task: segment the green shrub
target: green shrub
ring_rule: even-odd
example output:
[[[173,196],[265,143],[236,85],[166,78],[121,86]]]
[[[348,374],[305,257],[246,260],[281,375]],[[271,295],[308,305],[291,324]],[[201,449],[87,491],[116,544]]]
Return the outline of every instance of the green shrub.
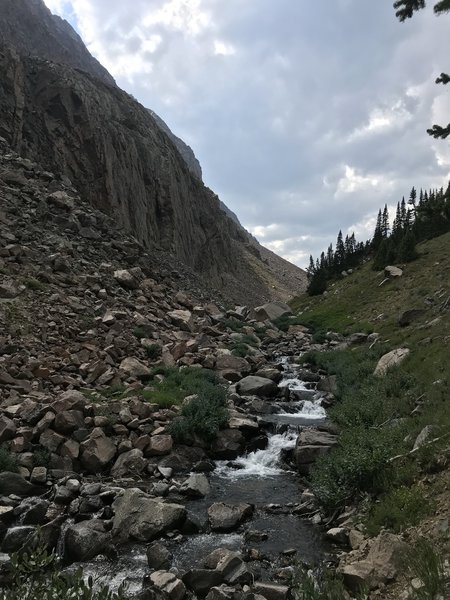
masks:
[[[368,534],[375,537],[383,527],[398,533],[402,531],[408,526],[418,524],[431,510],[429,500],[425,499],[419,488],[415,487],[410,488],[402,487],[393,490],[382,496],[379,502],[373,506],[366,523]]]
[[[224,326],[229,329],[231,329],[233,332],[238,333],[247,325],[244,321],[240,321],[236,319],[231,318],[223,321]]]
[[[349,597],[343,582],[342,577],[333,570],[325,566],[323,566],[312,572],[303,567],[299,567],[294,574],[292,592],[294,600],[347,600]],[[363,598],[364,595],[362,591],[356,598]]]
[[[147,356],[152,360],[157,360],[161,355],[161,351],[162,353],[161,347],[157,344],[151,344],[145,347],[145,348]]]
[[[422,539],[415,542],[414,547],[407,552],[403,558],[404,566],[404,571],[409,579],[415,578],[419,579],[422,584],[421,589],[415,589],[409,597],[412,600],[435,600],[438,598],[449,598],[448,593],[450,590],[450,578],[445,568],[444,558],[439,552],[428,540]]]
[[[249,353],[249,347],[244,343],[240,342],[236,342],[231,345],[231,351],[233,355],[238,357],[245,358]]]
[[[134,336],[138,339],[142,339],[147,337],[145,330],[141,327],[135,327],[132,332]]]
[[[153,370],[150,376],[153,380],[158,375],[163,375],[164,379],[154,384],[152,389],[144,390],[142,394],[145,399],[151,402],[156,403],[163,407],[167,407],[180,404],[186,396],[196,394],[208,390],[213,394],[215,389],[219,389],[217,375],[211,370],[187,367],[182,369],[161,367]]]
[[[71,600],[125,600],[125,589],[121,587],[117,593],[110,591],[107,586],[95,586],[91,577],[86,583],[83,578],[83,574],[81,569],[71,573],[60,571],[58,558],[53,554],[41,549],[20,554],[12,554],[11,559],[11,567],[10,582],[0,590],[0,600],[60,600],[64,599]]]
[[[48,449],[43,447],[39,447],[33,451],[33,467],[48,467],[51,459],[51,453]]]
[[[42,282],[34,278],[30,277],[24,280],[24,285],[29,289],[35,291],[43,291],[45,290],[47,286]]]
[[[18,468],[17,456],[9,451],[6,447],[0,447],[0,472],[6,472],[4,471],[13,472],[17,472]]]

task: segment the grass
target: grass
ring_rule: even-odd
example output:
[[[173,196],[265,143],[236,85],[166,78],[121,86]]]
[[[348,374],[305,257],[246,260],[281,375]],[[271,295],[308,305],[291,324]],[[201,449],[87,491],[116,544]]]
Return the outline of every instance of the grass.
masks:
[[[414,545],[404,556],[404,571],[408,578],[415,578],[419,579],[422,585],[409,596],[412,600],[435,600],[438,598],[448,598],[450,590],[450,578],[444,564],[444,558],[440,553],[428,540],[420,539]]]
[[[330,412],[331,419],[339,426],[341,433],[338,447],[328,455],[319,460],[312,472],[311,479],[314,491],[325,509],[331,511],[342,506],[351,498],[357,499],[362,492],[368,492],[374,499],[381,494],[380,502],[370,515],[372,529],[387,525],[395,530],[417,522],[423,516],[413,484],[419,473],[433,469],[450,433],[448,354],[450,341],[450,306],[445,304],[450,295],[450,233],[419,245],[419,260],[406,265],[403,278],[379,286],[385,275],[372,272],[369,263],[349,277],[334,284],[327,296],[313,298],[304,296],[293,301],[292,306],[298,313],[297,317],[319,334],[332,330],[344,334],[360,331],[380,333],[380,341],[371,349],[367,346],[337,351],[303,354],[301,361],[323,369],[337,377],[337,402]],[[397,347],[408,347],[412,352],[399,368],[390,371],[383,378],[373,377],[373,371],[380,356]],[[408,455],[418,434],[427,425],[433,425],[433,437],[441,439],[436,443],[425,447],[413,455]],[[411,308],[426,308],[425,314],[408,327],[399,327],[398,316],[402,311]],[[390,459],[397,455],[406,455],[392,464]],[[397,514],[390,520],[387,513],[389,508]]]
[[[32,277],[29,277],[24,279],[23,284],[29,289],[35,291],[44,291],[46,290],[48,286],[44,283]]]
[[[293,580],[292,595],[295,600],[348,600],[349,597],[341,577],[333,570],[325,566],[322,566],[313,572],[309,571],[304,567],[297,568]],[[359,600],[365,597],[362,592],[357,597]]]
[[[429,499],[424,497],[423,491],[417,486],[412,486],[411,488],[405,487],[396,488],[382,496],[378,503],[373,506],[368,516],[366,523],[366,530],[370,536],[375,536],[379,534],[382,528],[388,529],[398,534],[411,525],[417,525],[420,521],[431,513],[433,508]]]

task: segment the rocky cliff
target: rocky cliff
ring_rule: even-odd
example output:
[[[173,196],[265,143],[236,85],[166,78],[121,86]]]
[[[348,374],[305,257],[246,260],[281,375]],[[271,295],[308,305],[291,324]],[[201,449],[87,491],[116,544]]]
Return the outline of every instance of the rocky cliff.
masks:
[[[132,97],[118,88],[99,64],[91,57],[79,38],[67,23],[53,17],[39,0],[13,2],[0,0],[0,30],[8,44],[0,49],[0,133],[20,155],[38,160],[46,168],[69,178],[92,206],[105,212],[130,231],[148,248],[165,252],[207,278],[209,283],[220,289],[225,289],[232,299],[260,303],[262,299],[283,298],[304,287],[304,273],[286,262],[286,268],[294,274],[295,286],[286,286],[286,277],[274,270],[267,279],[268,263],[262,260],[259,245],[248,237],[247,233],[221,210],[218,198],[192,173],[170,137],[156,123],[151,114]],[[30,29],[37,38],[34,56],[26,42]]]

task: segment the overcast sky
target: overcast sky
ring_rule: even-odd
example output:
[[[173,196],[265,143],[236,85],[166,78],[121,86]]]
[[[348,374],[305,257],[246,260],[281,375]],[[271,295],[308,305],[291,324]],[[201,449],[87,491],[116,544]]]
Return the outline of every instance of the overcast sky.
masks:
[[[51,10],[69,20],[86,42],[89,49],[112,74],[120,86],[157,113],[193,148],[203,167],[204,180],[239,217],[243,225],[265,245],[300,266],[306,266],[310,252],[316,257],[335,238],[339,228],[364,240],[371,236],[377,209],[384,204],[394,205],[413,187],[442,186],[450,177],[450,141],[435,141],[426,134],[426,128],[435,123],[446,125],[450,119],[450,89],[433,84],[437,75],[450,69],[450,16],[434,17],[431,6],[403,25],[396,20],[391,0],[133,0],[44,0]]]

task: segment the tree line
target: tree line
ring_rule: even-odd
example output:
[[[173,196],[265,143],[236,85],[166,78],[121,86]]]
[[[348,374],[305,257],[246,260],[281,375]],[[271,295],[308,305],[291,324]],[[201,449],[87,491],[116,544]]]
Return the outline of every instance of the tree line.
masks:
[[[403,198],[397,205],[395,216],[391,225],[388,207],[379,210],[372,239],[365,242],[357,242],[354,233],[343,238],[342,230],[338,234],[335,247],[331,244],[315,261],[311,255],[307,270],[308,280],[307,292],[311,295],[321,294],[326,290],[329,282],[340,277],[356,267],[366,260],[373,258],[372,268],[379,271],[391,263],[407,263],[417,258],[416,243],[436,237],[450,231],[450,182],[445,192],[443,188],[418,192],[413,186],[407,201]]]

